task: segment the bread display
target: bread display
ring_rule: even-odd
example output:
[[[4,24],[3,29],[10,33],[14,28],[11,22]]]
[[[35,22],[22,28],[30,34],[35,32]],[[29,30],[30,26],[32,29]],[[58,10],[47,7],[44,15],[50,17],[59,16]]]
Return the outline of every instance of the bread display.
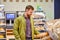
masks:
[[[60,36],[60,19],[53,19],[55,20],[50,20],[47,22],[46,23],[47,27],[48,25],[47,29],[50,31],[52,31],[52,34],[53,32],[58,39],[59,40]]]
[[[42,40],[53,40],[49,37],[51,36],[47,36],[41,39]]]
[[[0,28],[0,32],[4,32],[5,31],[4,28]]]
[[[4,34],[3,36],[1,33],[0,38],[4,38]]]
[[[44,14],[36,13],[37,14],[33,14],[32,16],[34,20],[34,23],[35,29],[39,31],[41,33],[37,35],[34,35],[35,38],[38,39],[44,38],[45,36],[49,36],[48,32],[46,31],[44,27],[45,21],[45,15]]]
[[[34,38],[38,39],[37,38],[39,39],[42,38],[49,35],[48,34],[47,32],[43,32],[45,33],[41,33],[37,35],[34,35]]]
[[[46,21],[46,25],[49,26],[47,27],[52,29],[56,28],[60,28],[60,19],[54,19],[56,20],[51,20],[47,22]]]
[[[45,18],[45,15],[40,14],[42,15],[40,15],[36,13],[36,14],[31,15],[34,17],[32,18],[42,18],[40,19]]]
[[[36,30],[45,30],[43,26],[38,27],[40,26],[36,27]]]
[[[34,22],[34,24],[43,24],[45,23],[41,21],[38,21]]]

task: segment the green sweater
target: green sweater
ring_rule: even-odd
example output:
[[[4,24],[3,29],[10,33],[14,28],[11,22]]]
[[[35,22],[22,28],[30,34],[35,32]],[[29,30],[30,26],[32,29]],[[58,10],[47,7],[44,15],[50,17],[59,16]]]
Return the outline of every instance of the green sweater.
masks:
[[[15,36],[15,39],[17,40],[26,40],[26,34],[25,36],[26,26],[26,21],[24,17],[25,16],[21,16],[17,18],[14,20],[14,23],[13,32]],[[34,24],[33,19],[34,18],[30,17],[31,26],[32,34],[32,40],[34,40],[34,34],[39,34],[39,32],[34,28]]]

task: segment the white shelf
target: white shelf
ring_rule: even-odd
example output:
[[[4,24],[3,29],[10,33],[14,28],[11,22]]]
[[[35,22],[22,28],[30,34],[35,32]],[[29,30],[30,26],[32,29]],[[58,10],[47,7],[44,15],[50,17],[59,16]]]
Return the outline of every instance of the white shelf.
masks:
[[[10,39],[14,38],[15,39],[14,35],[7,35],[7,38],[11,38]]]
[[[4,27],[4,29],[0,30],[0,34],[1,32],[0,36],[2,33],[2,37],[4,38],[0,38],[0,40],[6,40],[6,30],[5,32],[6,23],[2,23],[6,21],[5,19],[6,19],[4,15],[4,12],[3,8],[4,10],[4,5],[0,5],[0,6],[2,9],[1,8],[0,13],[2,13],[0,17],[0,20],[1,24],[0,22],[0,27]]]
[[[8,33],[14,33],[12,32],[5,32]]]
[[[42,22],[40,23],[33,23],[36,24],[45,24]]]
[[[13,24],[7,24],[7,26],[13,26]]]
[[[34,19],[34,21],[40,21],[45,20],[47,19]]]
[[[7,32],[5,31],[0,31],[1,32]]]
[[[36,26],[43,25],[45,24],[34,24]]]
[[[1,39],[7,39],[5,38],[0,38]]]
[[[0,19],[5,19],[5,17],[0,17]]]
[[[7,25],[5,24],[0,24],[0,26]]]
[[[12,29],[5,29],[8,30],[14,30]]]
[[[7,26],[5,25],[0,25],[0,27],[5,28]]]

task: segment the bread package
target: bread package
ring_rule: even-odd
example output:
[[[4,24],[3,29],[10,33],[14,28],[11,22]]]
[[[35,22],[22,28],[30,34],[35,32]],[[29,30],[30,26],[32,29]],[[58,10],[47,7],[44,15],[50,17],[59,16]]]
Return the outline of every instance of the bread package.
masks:
[[[55,33],[54,34],[59,40],[60,36],[60,19],[53,19],[55,20],[51,20],[47,22],[46,21],[47,29],[53,32],[51,33]]]
[[[1,33],[0,38],[4,38],[4,35],[2,34]]]
[[[45,30],[43,26],[38,26],[37,25],[36,30]]]

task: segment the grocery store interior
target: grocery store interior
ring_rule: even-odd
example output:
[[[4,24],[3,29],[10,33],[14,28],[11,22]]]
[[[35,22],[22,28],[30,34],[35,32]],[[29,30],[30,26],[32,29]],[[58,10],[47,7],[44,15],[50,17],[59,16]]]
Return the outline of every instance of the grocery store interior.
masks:
[[[34,27],[37,28],[35,29],[39,31],[41,35],[45,35],[44,34],[46,35],[40,38],[37,37],[33,39],[36,40],[60,40],[60,18],[59,20],[60,16],[60,0],[0,0],[0,40],[15,40],[15,37],[13,33],[13,29],[14,19],[24,14],[25,10],[25,7],[28,5],[32,5],[34,7],[34,11],[32,17],[33,15],[34,23]]]

